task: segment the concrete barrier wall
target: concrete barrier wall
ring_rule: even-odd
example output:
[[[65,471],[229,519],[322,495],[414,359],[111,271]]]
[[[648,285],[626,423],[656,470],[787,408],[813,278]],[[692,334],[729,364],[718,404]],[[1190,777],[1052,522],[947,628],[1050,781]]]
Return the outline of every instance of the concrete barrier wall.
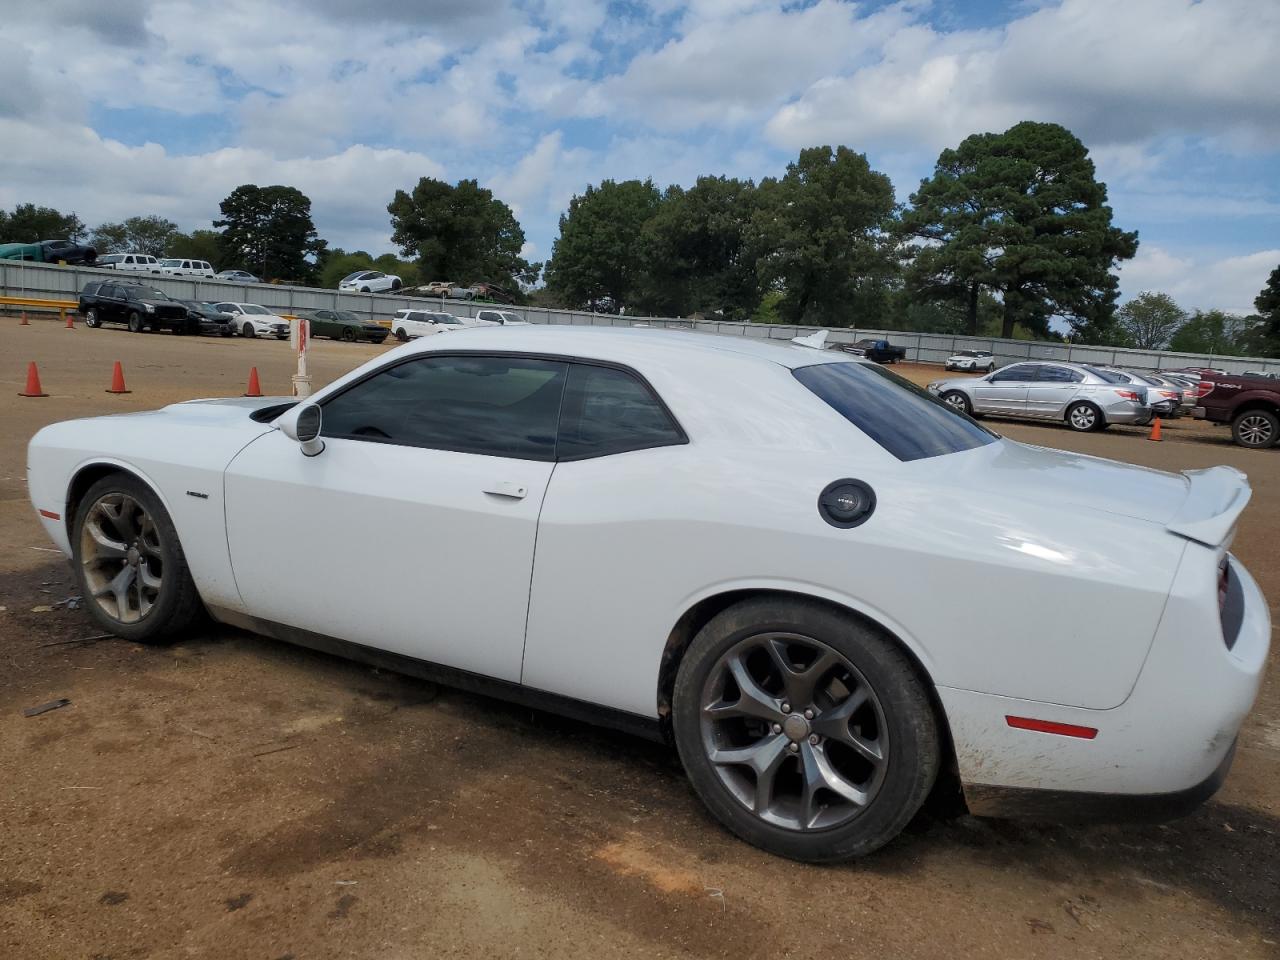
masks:
[[[216,301],[254,302],[282,312],[323,308],[347,310],[374,320],[389,320],[396,311],[407,307],[442,310],[469,317],[493,304],[387,294],[341,293],[335,290],[267,284],[244,284],[108,270],[0,260],[0,295],[71,299],[92,279],[130,279],[148,282],[177,298]],[[851,342],[863,338],[885,338],[906,349],[908,361],[940,364],[956,352],[967,349],[988,350],[995,355],[997,366],[1027,359],[1061,360],[1142,369],[1172,369],[1189,366],[1210,366],[1236,373],[1252,370],[1280,373],[1280,358],[1264,359],[1073,345],[1049,341],[1027,341],[860,328],[830,329],[828,342]],[[619,326],[643,326],[695,330],[725,335],[784,340],[814,333],[816,328],[673,318],[616,316],[541,308],[501,307],[514,311],[532,323]]]

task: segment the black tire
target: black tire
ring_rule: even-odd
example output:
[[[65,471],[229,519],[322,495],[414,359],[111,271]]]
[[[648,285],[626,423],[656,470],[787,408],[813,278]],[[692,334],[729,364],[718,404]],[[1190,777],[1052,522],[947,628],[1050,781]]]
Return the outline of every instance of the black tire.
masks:
[[[179,638],[203,617],[204,608],[190,573],[176,531],[166,510],[151,488],[129,473],[114,473],[99,480],[90,487],[78,505],[72,528],[73,567],[77,582],[91,616],[108,632],[127,640],[152,644],[168,643]],[[143,562],[159,564],[160,586],[152,606],[134,622],[123,622],[115,617],[94,598],[89,569],[84,558],[85,524],[99,501],[121,495],[130,498],[150,517],[158,543],[157,558]],[[123,540],[128,536],[112,530]]]
[[[136,311],[130,313],[128,320],[128,328],[130,332],[135,333],[143,332],[144,326],[141,315]]]
[[[245,321],[240,330],[241,336],[248,338],[256,338],[256,332],[251,322]]]
[[[85,323],[87,327],[96,329],[100,327],[101,323],[96,308],[89,308],[85,315]]]
[[[360,292],[363,293],[367,294],[371,292],[370,288],[366,286],[367,287],[364,287],[360,288]]]
[[[1280,439],[1280,419],[1275,412],[1260,408],[1251,408],[1240,413],[1232,421],[1232,436],[1236,444],[1253,449],[1265,449],[1277,444]]]
[[[941,395],[940,399],[971,417],[973,416],[973,409],[972,404],[968,396],[961,391],[956,390],[946,392]]]
[[[399,290],[402,286],[402,282],[398,279],[392,279],[391,290]]]
[[[400,328],[395,331],[395,335],[397,339],[402,342],[406,342],[409,339],[404,329]]]
[[[354,330],[349,327],[343,327],[340,337],[343,341],[350,343],[356,341],[356,334]]]
[[[1073,404],[1066,410],[1064,419],[1068,427],[1078,432],[1092,432],[1104,429],[1107,424],[1102,412],[1094,403],[1082,401]]]
[[[738,603],[716,616],[698,633],[680,664],[673,695],[673,728],[677,749],[694,790],[721,824],[746,841],[779,856],[810,862],[835,862],[869,854],[894,839],[915,815],[931,791],[939,769],[940,738],[927,683],[896,643],[853,617],[819,604],[793,598],[759,597]],[[878,778],[865,803],[838,823],[825,827],[780,826],[758,815],[730,789],[707,753],[714,747],[704,732],[703,704],[708,702],[708,686],[722,673],[724,659],[753,639],[770,633],[798,637],[832,652],[861,674],[846,691],[865,683],[876,708],[876,743],[883,743]],[[759,743],[792,736],[763,721],[749,721],[764,726]],[[785,764],[803,765],[796,752],[778,762],[776,777],[782,778]],[[816,736],[828,765],[835,763],[836,754]],[[824,711],[837,707],[817,705],[813,728],[818,729]],[[819,698],[834,686],[834,679],[818,685]],[[785,748],[803,750],[805,734]],[[773,703],[782,704],[788,688],[780,688]],[[858,736],[865,736],[865,721],[857,724]],[[825,816],[827,803],[818,808]]]

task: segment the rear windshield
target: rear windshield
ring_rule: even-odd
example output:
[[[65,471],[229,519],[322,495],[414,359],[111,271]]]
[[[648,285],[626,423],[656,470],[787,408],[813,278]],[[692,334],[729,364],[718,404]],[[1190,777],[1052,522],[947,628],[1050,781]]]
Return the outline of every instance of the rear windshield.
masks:
[[[1131,381],[1125,376],[1114,372],[1086,366],[1086,370],[1108,383],[1116,384],[1121,383],[1127,383]]]
[[[797,380],[899,460],[909,461],[933,457],[975,448],[995,441],[997,436],[912,383],[878,366],[860,363],[822,363],[793,370]]]

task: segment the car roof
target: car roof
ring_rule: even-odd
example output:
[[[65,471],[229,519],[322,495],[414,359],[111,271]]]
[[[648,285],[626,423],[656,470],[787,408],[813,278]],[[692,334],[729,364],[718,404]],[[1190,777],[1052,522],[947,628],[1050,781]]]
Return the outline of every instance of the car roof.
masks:
[[[585,327],[531,324],[526,326],[473,327],[441,337],[423,338],[402,349],[414,352],[462,349],[480,349],[551,354],[621,362],[640,362],[687,363],[695,367],[706,362],[740,363],[744,361],[769,362],[791,369],[822,363],[863,362],[855,358],[835,351],[814,349],[785,341],[770,341],[744,336],[719,335],[692,331],[649,328]]]

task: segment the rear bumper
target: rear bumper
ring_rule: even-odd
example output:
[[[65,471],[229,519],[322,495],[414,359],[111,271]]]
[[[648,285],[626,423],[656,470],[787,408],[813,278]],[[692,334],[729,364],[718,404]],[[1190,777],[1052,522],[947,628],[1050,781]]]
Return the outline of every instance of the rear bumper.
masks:
[[[1225,781],[1235,755],[1236,744],[1234,740],[1218,765],[1204,780],[1178,791],[1148,794],[1093,793],[1060,790],[1013,788],[976,785],[965,788],[965,800],[970,812],[976,816],[1036,820],[1059,823],[1125,822],[1159,822],[1187,815],[1215,794]]]
[[[1268,606],[1255,581],[1235,558],[1230,561],[1240,587],[1243,609],[1233,645],[1228,649],[1215,589],[1219,550],[1188,542],[1145,662],[1126,701],[1111,709],[1099,710],[980,693],[939,685],[937,689],[950,725],[960,777],[971,809],[977,813],[1061,818],[1064,808],[1080,804],[1080,816],[1169,815],[1184,812],[1213,793],[1227,772],[1238,733],[1256,697],[1270,648],[1271,628]],[[1031,718],[1097,730],[1091,739],[1012,727],[1007,717]]]

